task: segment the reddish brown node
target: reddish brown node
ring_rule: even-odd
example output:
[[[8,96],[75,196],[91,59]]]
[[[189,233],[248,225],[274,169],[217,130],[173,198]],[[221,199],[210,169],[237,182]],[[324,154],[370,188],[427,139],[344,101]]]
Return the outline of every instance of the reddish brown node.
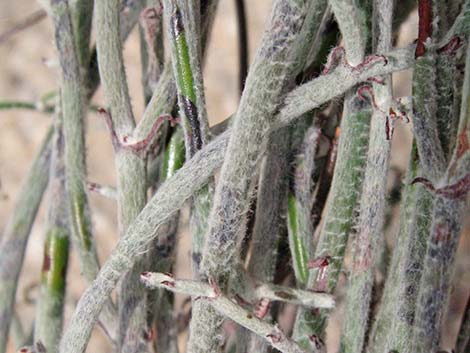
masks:
[[[267,298],[261,298],[258,302],[255,309],[255,316],[260,319],[263,319],[266,315],[269,309],[270,304],[270,300]]]
[[[170,288],[175,288],[175,283],[173,281],[169,281],[166,280],[162,281],[161,280],[160,284]]]

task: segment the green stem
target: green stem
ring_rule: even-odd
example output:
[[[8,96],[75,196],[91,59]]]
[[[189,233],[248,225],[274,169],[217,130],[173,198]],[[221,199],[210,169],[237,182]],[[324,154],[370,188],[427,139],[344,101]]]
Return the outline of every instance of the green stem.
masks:
[[[37,156],[24,181],[13,211],[8,221],[1,238],[0,247],[0,286],[0,333],[0,352],[5,353],[11,319],[12,318],[18,279],[23,262],[27,241],[41,201],[49,179],[49,165],[51,153],[51,144],[50,142],[53,130],[49,129],[44,140]]]
[[[58,353],[58,344],[62,331],[63,315],[65,296],[65,285],[67,269],[69,245],[69,227],[65,183],[64,148],[63,143],[62,120],[61,113],[57,112],[55,127],[54,139],[49,182],[49,192],[48,229],[46,235],[41,279],[40,296],[38,301],[34,332],[34,342],[41,341],[49,353]]]

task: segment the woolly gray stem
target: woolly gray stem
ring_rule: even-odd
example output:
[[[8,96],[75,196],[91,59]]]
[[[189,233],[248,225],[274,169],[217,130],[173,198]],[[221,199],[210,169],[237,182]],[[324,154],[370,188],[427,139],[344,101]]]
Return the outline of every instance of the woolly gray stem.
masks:
[[[291,146],[298,153],[295,157],[295,164],[293,185],[288,194],[288,208],[287,219],[289,239],[289,244],[293,261],[293,266],[297,284],[302,287],[306,286],[308,279],[308,261],[313,258],[314,247],[313,244],[313,227],[311,217],[311,201],[313,189],[312,185],[312,172],[314,168],[314,159],[321,131],[317,128],[309,127],[301,142],[295,141]],[[306,120],[300,121],[293,129],[304,131]],[[312,121],[311,119],[307,119],[307,123]]]
[[[433,351],[438,348],[442,322],[449,296],[451,276],[453,271],[457,247],[466,207],[465,198],[446,198],[442,196],[437,196],[435,201],[431,229],[428,240],[427,252],[423,262],[423,272],[419,292],[415,317],[415,327],[413,341],[413,351],[419,353]],[[440,181],[450,185],[457,178],[467,174],[470,167],[470,151],[467,146],[465,150],[461,151],[461,145],[457,143],[452,160],[447,169],[446,174]],[[468,135],[470,124],[468,109],[470,105],[470,46],[467,45],[465,70],[458,135],[464,134]]]
[[[93,13],[94,0],[70,0],[69,3],[73,27],[73,31],[75,39],[75,46],[77,50],[77,58],[79,63],[82,76],[84,78],[86,77],[88,66],[89,68],[90,52],[90,41]]]
[[[36,316],[34,328],[34,342],[42,341],[48,353],[58,353],[58,346],[62,330],[65,295],[65,285],[67,269],[69,246],[69,235],[70,231],[67,210],[67,203],[65,185],[65,176],[64,153],[61,112],[57,111],[56,118],[49,181],[49,196],[48,223],[44,248],[44,254],[41,278],[40,294],[36,308]]]
[[[414,46],[401,49],[395,49],[385,54],[387,62],[381,57],[362,68],[356,69],[347,65],[341,64],[332,72],[318,77],[296,88],[286,95],[283,106],[280,108],[278,124],[283,125],[288,124],[294,119],[311,110],[334,97],[338,96],[345,92],[350,88],[357,84],[365,81],[370,77],[386,75],[398,71],[405,70],[414,64]]]
[[[411,352],[414,316],[416,308],[416,302],[422,270],[422,261],[426,252],[426,246],[431,220],[430,216],[433,208],[433,196],[421,185],[410,184],[419,173],[416,145],[413,146],[404,192],[405,197],[401,206],[400,224],[389,271],[384,290],[380,308],[373,326],[368,349],[369,353],[387,353],[392,350],[396,350],[400,352]]]
[[[248,210],[252,185],[251,180],[252,173],[257,167],[266,135],[272,123],[272,117],[277,108],[278,101],[292,75],[290,63],[295,60],[295,52],[291,49],[297,39],[305,17],[307,7],[302,0],[277,0],[274,5],[269,26],[266,31],[247,78],[245,88],[233,126],[225,161],[222,167],[220,179],[216,189],[201,267],[203,277],[213,276],[217,284],[225,291],[229,282],[230,271],[238,260],[240,234],[243,230],[244,216]],[[190,353],[215,351],[220,343],[217,335],[222,318],[210,309],[207,303],[196,302],[193,308],[188,347]],[[269,80],[261,79],[269,76]]]
[[[134,151],[122,148],[119,143],[132,133],[135,127],[124,68],[119,30],[119,0],[103,0],[96,4],[97,47],[99,68],[107,106],[109,107],[115,133],[119,141],[115,149],[115,163],[117,174],[118,206],[118,224],[120,236],[124,236],[127,229],[146,204],[146,178],[145,161]],[[121,352],[147,352],[147,342],[141,329],[146,326],[146,294],[138,279],[138,275],[146,265],[147,257],[137,258],[133,267],[126,275],[122,282],[118,291],[119,305],[119,337],[118,346]]]
[[[218,292],[218,288],[215,288],[211,285],[200,282],[185,280],[177,280],[167,275],[159,273],[144,273],[141,280],[150,288],[163,288],[178,293],[188,294],[194,297],[200,297],[196,302],[203,301],[222,315],[226,316],[240,325],[262,337],[275,348],[284,353],[305,353],[296,343],[285,336],[280,329],[259,319],[250,312],[244,309],[224,295]]]
[[[144,96],[145,105],[149,102],[157,85],[163,69],[164,57],[163,32],[163,21],[160,1],[156,0],[146,0],[146,9],[142,11],[139,17],[139,31],[142,74],[142,81]]]
[[[177,324],[173,310],[174,298],[172,293],[164,290],[160,290],[155,294],[150,293],[149,298],[153,311],[153,320],[157,334],[157,338],[154,345],[157,352],[178,353],[177,338]],[[150,251],[150,256],[151,261],[149,267],[152,271],[165,272],[170,272],[173,270],[175,254],[179,212],[175,212],[163,225],[159,227],[157,236]],[[173,133],[166,147],[161,165],[161,181],[164,182],[173,176],[182,166],[184,162],[185,154],[184,138],[182,129],[178,127]]]
[[[251,243],[251,256],[247,266],[249,274],[257,281],[272,283],[274,279],[279,243],[283,228],[286,195],[288,163],[288,154],[290,142],[290,128],[285,127],[271,133],[267,145],[266,156],[262,164],[257,197],[255,221]],[[248,352],[267,352],[268,346],[260,336],[250,335],[247,344]],[[267,321],[272,318],[268,313]],[[241,345],[239,339],[236,345]]]
[[[84,131],[83,89],[75,47],[72,25],[67,0],[52,0],[50,10],[53,21],[57,47],[61,68],[61,103],[63,118],[65,171],[66,175],[66,188],[69,205],[69,211],[73,241],[78,250],[82,274],[86,280],[91,282],[97,275],[99,266],[95,245],[91,230],[91,224],[89,206],[85,189],[86,171]],[[103,323],[106,327],[106,331],[112,336],[114,332],[115,314],[111,300],[108,300],[103,315]]]
[[[338,156],[328,202],[324,225],[321,231],[314,258],[327,258],[326,267],[319,267],[310,273],[307,284],[307,288],[325,291],[330,293],[334,291],[342,265],[348,236],[354,222],[353,212],[362,186],[364,169],[366,160],[364,157],[368,142],[370,115],[368,107],[358,103],[354,90],[346,95],[343,110],[343,118],[341,124],[341,135],[338,150]],[[365,35],[359,14],[359,8],[354,7],[351,11],[352,2],[347,0],[330,2],[345,42],[347,61],[359,65],[363,60],[365,48]],[[309,336],[313,334],[319,337],[323,335],[328,312],[321,311],[316,315],[301,308],[297,314],[293,333],[293,337],[305,348],[311,347]],[[341,6],[345,6],[350,9],[350,13],[344,12]]]
[[[13,210],[1,238],[0,247],[0,292],[0,352],[5,353],[11,319],[12,317],[19,274],[23,263],[25,249],[30,232],[45,189],[47,185],[49,177],[49,165],[51,153],[51,143],[52,129],[49,129],[44,140],[37,156],[24,181]]]
[[[103,267],[98,277],[94,282],[85,292],[79,302],[70,323],[61,340],[60,353],[71,353],[84,352],[94,324],[103,305],[105,297],[110,293],[124,272],[130,269],[136,256],[145,252],[149,244],[157,234],[156,230],[173,214],[178,211],[186,200],[206,183],[208,179],[222,163],[228,142],[229,132],[226,132],[217,138],[197,154],[161,186],[139,215],[128,229],[126,235],[122,237],[113,253]]]
[[[426,176],[428,178],[434,182],[438,181],[444,172],[446,166],[444,153],[438,135],[436,116],[436,102],[437,94],[435,84],[435,54],[429,50],[425,55],[417,59],[414,67],[412,88],[413,92],[413,112],[412,116],[413,130],[415,136],[421,163]]]
[[[386,204],[385,200],[387,184],[387,176],[391,145],[389,138],[390,134],[387,130],[387,116],[382,111],[388,112],[392,103],[391,88],[391,76],[385,78],[383,86],[374,82],[373,89],[374,99],[377,106],[372,114],[370,131],[369,148],[367,154],[367,160],[360,203],[360,208],[357,233],[354,238],[352,268],[349,277],[345,318],[343,322],[341,341],[341,351],[345,353],[361,352],[364,347],[367,333],[374,278],[375,263],[380,251],[380,240],[383,236],[383,228]],[[374,16],[377,20],[374,35],[377,39],[377,53],[380,54],[389,50],[391,46],[392,36],[392,22],[393,0],[375,0],[374,5]]]
[[[168,217],[179,209],[186,199],[205,184],[216,168],[220,167],[226,151],[230,131],[226,131],[209,144],[198,153],[177,173],[163,185],[134,222],[126,235],[120,241],[112,256],[108,260],[95,282],[83,295],[68,328],[61,341],[61,352],[81,352],[85,349],[90,333],[104,302],[104,296],[109,294],[122,274],[129,269],[136,255],[141,251],[145,251],[147,245],[155,236],[155,229]],[[307,109],[312,109],[344,92],[328,89],[328,94],[324,95],[323,88],[342,84],[350,74],[350,70],[338,66],[329,76],[333,81],[325,81],[321,78],[322,85],[312,84],[320,77],[307,84],[309,88],[305,91],[299,86],[304,95],[301,100],[299,89],[294,90],[296,99],[285,105],[284,109],[276,117],[277,122],[273,128],[287,124],[298,116],[292,112],[297,111],[293,106],[299,101],[310,101]],[[375,65],[365,70],[361,75],[349,80],[350,85],[346,85],[345,90],[373,75],[378,75],[404,69],[410,66],[413,60],[414,52],[413,48],[395,50],[389,54],[390,66]],[[358,188],[351,188],[356,178],[351,179],[342,195],[350,195],[350,191]],[[350,136],[365,138],[364,134],[351,129]],[[359,130],[365,117],[361,115],[356,123]],[[357,173],[354,163],[348,164],[350,172]],[[288,118],[284,118],[282,114],[284,110],[289,112]],[[360,148],[364,148],[364,140],[361,140]],[[353,156],[359,156],[363,154],[361,150]],[[356,162],[358,158],[351,158],[350,162]],[[164,200],[170,201],[167,206]],[[302,107],[300,114],[305,112]]]

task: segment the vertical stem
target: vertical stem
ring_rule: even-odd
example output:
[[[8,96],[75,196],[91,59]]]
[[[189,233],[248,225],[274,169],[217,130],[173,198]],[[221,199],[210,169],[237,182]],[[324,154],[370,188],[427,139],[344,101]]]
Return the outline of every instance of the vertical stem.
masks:
[[[124,66],[119,28],[119,0],[103,0],[96,3],[96,17],[98,62],[107,105],[110,110],[116,135],[119,141],[132,134],[135,126],[128,90]],[[132,269],[126,273],[118,291],[119,305],[119,345],[121,352],[146,352],[148,343],[145,336],[147,306],[146,305],[146,293],[139,281],[139,275],[143,270],[147,261],[147,256],[141,256],[136,260]],[[146,203],[146,175],[144,159],[131,150],[122,148],[118,143],[115,153],[115,165],[117,172],[119,233],[122,237],[131,223],[140,212]]]
[[[209,224],[209,230],[201,266],[203,277],[213,277],[222,290],[226,291],[231,271],[238,259],[239,237],[243,232],[244,217],[239,217],[248,211],[252,184],[251,176],[259,161],[262,144],[265,140],[282,91],[286,82],[290,82],[292,73],[288,63],[296,57],[292,46],[297,38],[306,14],[306,4],[300,0],[277,0],[274,5],[270,26],[264,35],[263,41],[250,70],[235,121],[219,182],[217,186]],[[223,318],[207,304],[197,300],[193,308],[193,315],[190,326],[189,353],[216,351],[219,345],[218,332]],[[275,45],[276,51],[271,50]]]
[[[434,198],[422,185],[411,185],[412,180],[419,174],[419,163],[415,144],[412,153],[404,193],[405,197],[401,206],[400,226],[397,236],[388,276],[386,282],[380,308],[373,326],[368,351],[372,353],[381,353],[396,350],[400,352],[411,352],[414,316],[416,309],[416,303],[423,266],[422,260],[425,256],[428,236],[430,230],[431,216]]]
[[[244,0],[235,0],[236,11],[237,15],[238,35],[239,64],[239,83],[238,81],[240,96],[242,93],[244,88],[245,82],[246,77],[248,73],[248,39],[247,26],[245,6]]]
[[[327,268],[311,270],[307,284],[307,288],[325,291],[332,294],[336,286],[342,266],[345,251],[349,234],[355,221],[353,212],[357,204],[359,193],[362,187],[364,169],[366,163],[365,152],[367,148],[371,114],[368,106],[364,106],[355,96],[355,91],[351,90],[345,97],[337,161],[332,183],[323,227],[320,234],[314,258],[325,256],[329,256],[329,263]],[[349,0],[329,1],[345,43],[347,61],[352,65],[356,65],[362,62],[365,53],[366,35],[360,14],[363,9],[355,5]],[[328,312],[322,309],[316,314],[301,307],[298,311],[294,327],[293,336],[306,350],[311,346],[310,335],[323,336]]]
[[[415,327],[413,341],[413,351],[419,353],[433,351],[438,348],[442,323],[449,297],[451,278],[454,266],[456,252],[466,207],[465,200],[461,198],[454,199],[437,196],[435,201],[431,229],[428,240],[427,252],[423,262],[423,273],[418,298],[415,319]],[[468,111],[470,104],[470,46],[467,45],[465,70],[458,135],[459,137],[465,135],[467,139],[470,126],[470,119]],[[441,182],[448,184],[453,182],[457,178],[467,173],[470,167],[470,162],[468,146],[462,152],[460,143],[457,143],[453,153],[453,157]]]
[[[374,110],[371,121],[370,138],[364,180],[364,184],[360,201],[360,212],[358,222],[358,230],[353,243],[353,249],[352,270],[350,274],[347,295],[346,311],[341,339],[341,351],[347,353],[361,353],[364,347],[369,326],[369,317],[374,279],[374,267],[380,250],[379,245],[382,237],[385,212],[385,201],[387,181],[387,175],[391,144],[387,137],[387,125],[382,111],[388,111],[391,104],[391,79],[390,74],[385,80],[385,85],[374,84],[373,91],[378,109]],[[391,49],[393,0],[376,0],[374,4],[374,18],[378,18],[374,35],[377,40],[376,48],[378,55]]]
[[[303,137],[302,133],[312,120],[308,115],[307,119],[303,119],[295,125],[294,129],[293,143],[291,146],[296,153],[294,165],[294,175],[288,196],[288,211],[287,216],[289,239],[295,275],[298,287],[303,287],[307,284],[309,272],[308,271],[308,261],[313,258],[314,253],[313,240],[313,227],[311,217],[311,206],[313,188],[312,183],[312,177],[314,166],[314,160],[318,141],[321,133],[317,127],[312,127],[308,128]]]
[[[326,271],[326,283],[319,271],[314,270],[310,272],[307,288],[315,290],[324,290],[328,293],[332,293],[335,288],[342,268],[344,255],[349,235],[354,223],[354,212],[363,180],[363,175],[366,162],[366,155],[369,134],[370,110],[364,107],[354,95],[348,95],[345,102],[341,124],[341,134],[338,147],[338,154],[325,216],[325,221],[320,233],[319,239],[315,253],[315,257],[330,256],[330,261]],[[304,348],[310,347],[309,335],[314,334],[318,336],[323,336],[328,312],[321,309],[318,315],[313,315],[310,311],[300,308],[295,323],[293,336],[295,340],[300,342]]]
[[[40,295],[37,305],[37,310],[34,328],[34,342],[41,341],[49,353],[58,353],[59,340],[62,332],[63,314],[65,295],[65,285],[67,269],[69,244],[69,226],[67,210],[67,203],[65,185],[65,171],[63,149],[62,119],[59,110],[56,117],[49,183],[49,200],[48,223],[44,248],[44,253],[41,278]]]
[[[283,214],[286,196],[288,161],[287,155],[288,155],[290,143],[290,128],[283,128],[270,134],[266,154],[261,173],[258,192],[255,222],[253,230],[251,256],[248,266],[248,271],[255,280],[261,282],[272,283],[274,278],[277,259],[277,252],[279,245],[279,240],[282,230]],[[254,335],[250,335],[247,345],[248,352],[266,352],[268,346],[264,339]],[[237,341],[237,345],[241,343]]]
[[[33,223],[49,178],[49,165],[51,153],[51,143],[52,129],[49,129],[38,153],[24,181],[13,211],[8,221],[0,242],[0,291],[0,352],[5,353],[8,337],[10,324],[12,317],[19,274],[22,266],[27,242]]]
[[[154,295],[153,302],[154,322],[156,326],[157,337],[155,345],[156,352],[178,353],[177,340],[177,323],[175,318],[173,305],[174,301],[174,296],[170,291],[158,290]],[[155,241],[151,253],[152,262],[149,267],[152,271],[167,272],[172,272],[174,264],[174,260],[176,244],[176,236],[179,217],[179,212],[173,216],[158,229],[159,235]],[[172,135],[164,153],[160,180],[163,182],[170,178],[183,166],[185,155],[184,137],[181,128],[177,128]]]

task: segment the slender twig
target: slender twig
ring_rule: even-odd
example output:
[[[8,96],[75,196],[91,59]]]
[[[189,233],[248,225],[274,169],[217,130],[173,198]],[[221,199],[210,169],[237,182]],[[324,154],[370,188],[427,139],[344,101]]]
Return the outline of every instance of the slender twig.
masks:
[[[93,13],[94,0],[72,0],[70,3],[70,10],[73,27],[73,31],[75,40],[75,47],[77,51],[77,57],[80,67],[82,78],[85,79],[87,74],[87,70],[89,66],[90,54],[90,42]]]
[[[144,93],[144,99],[146,104],[149,102],[155,89],[162,72],[164,60],[163,31],[163,23],[162,8],[160,2],[155,0],[147,0],[147,8],[141,12],[139,20],[140,25],[139,27],[141,51],[142,73],[142,81]]]
[[[282,286],[263,284],[257,287],[255,291],[255,295],[258,299],[265,298],[274,301],[281,301],[298,305],[308,308],[323,308],[330,309],[334,307],[334,301],[331,295],[325,293],[306,290],[293,289]]]
[[[290,129],[286,127],[271,133],[267,145],[266,157],[261,167],[257,197],[255,220],[252,237],[251,254],[247,267],[250,274],[255,280],[270,283],[274,280],[279,243],[284,227],[284,221],[286,193],[288,170],[288,158]],[[246,343],[248,352],[267,352],[268,344],[261,338],[256,335],[250,335],[249,342],[245,339],[238,339],[237,346]],[[266,320],[271,318],[270,313],[267,313]],[[240,334],[244,334],[243,330]]]
[[[288,211],[287,216],[289,240],[296,280],[299,286],[305,286],[309,277],[308,268],[308,262],[313,256],[313,229],[311,219],[311,199],[313,190],[312,181],[312,174],[314,167],[314,159],[320,135],[319,129],[314,127],[309,127],[300,144],[296,141],[297,149],[294,144],[292,146],[297,152],[295,163],[293,186],[290,189],[288,197]],[[305,121],[298,122],[301,129],[305,127]],[[311,123],[311,118],[306,120]]]
[[[41,277],[40,297],[37,303],[37,309],[34,330],[34,342],[41,341],[49,353],[58,353],[58,345],[62,331],[63,315],[65,296],[65,285],[67,269],[70,231],[69,226],[65,185],[64,145],[61,114],[59,110],[56,115],[49,183],[49,200],[48,223],[44,248],[44,253]]]
[[[153,308],[154,316],[153,320],[156,329],[157,339],[155,343],[156,351],[169,353],[178,352],[177,341],[177,323],[174,316],[173,310],[174,298],[171,292],[160,290],[152,296],[150,292],[149,301],[151,306],[153,299]],[[175,256],[179,213],[175,212],[158,230],[159,234],[150,251],[150,256],[151,260],[149,266],[152,271],[165,272],[169,272],[173,271],[174,261]],[[185,155],[184,136],[181,128],[177,128],[173,133],[167,145],[164,153],[161,167],[160,180],[164,182],[173,176],[184,164]]]
[[[423,266],[422,261],[426,252],[426,245],[431,221],[430,216],[432,212],[434,197],[423,186],[410,184],[420,171],[416,145],[414,145],[411,153],[411,157],[407,175],[405,182],[404,199],[401,206],[400,223],[393,254],[379,310],[375,318],[369,343],[369,352],[376,353],[393,350],[404,351],[412,346],[413,324],[416,307],[416,303]]]
[[[86,345],[93,326],[105,300],[104,296],[109,295],[119,279],[131,266],[137,254],[146,250],[149,243],[155,236],[155,231],[170,215],[178,210],[187,198],[202,187],[222,163],[231,131],[227,130],[216,138],[199,152],[178,171],[174,176],[164,183],[145,208],[138,216],[119,243],[113,254],[104,265],[99,276],[94,283],[83,295],[72,319],[61,341],[61,352],[82,352]],[[276,122],[273,128],[284,125],[298,117],[294,112],[301,114],[305,113],[305,109],[312,109],[342,93],[357,83],[367,80],[368,77],[380,75],[408,68],[413,63],[414,48],[396,50],[388,54],[387,58],[390,64],[386,66],[382,64],[366,68],[360,75],[351,77],[352,69],[339,66],[328,75],[329,80],[325,81],[322,77],[316,79],[294,90],[289,97],[296,97],[290,100],[276,117]],[[300,111],[292,106],[303,101],[310,101]],[[340,85],[342,89],[335,90],[325,89],[328,93],[324,94],[325,87],[335,86]],[[358,133],[353,129],[350,136],[364,136]],[[344,193],[350,192],[352,183],[349,183]],[[284,111],[290,112],[286,117],[282,115]],[[359,152],[354,156],[361,156],[363,152]],[[343,81],[347,81],[346,85],[342,86]],[[308,90],[303,88],[308,84]],[[361,115],[360,120],[365,119]],[[300,97],[303,91],[303,98]]]
[[[63,128],[64,132],[66,187],[73,241],[78,250],[82,274],[88,282],[94,281],[99,269],[99,265],[94,241],[91,230],[91,224],[89,206],[85,187],[86,172],[84,129],[83,93],[82,79],[79,69],[79,64],[76,53],[72,25],[67,0],[52,0],[50,4],[50,11],[53,22],[56,39],[56,45],[61,66],[61,105],[63,117]],[[109,336],[113,336],[115,331],[114,306],[109,298],[102,314],[102,324]]]
[[[353,212],[356,206],[363,181],[364,169],[366,163],[365,152],[368,145],[369,129],[371,112],[369,106],[359,102],[354,90],[346,93],[341,124],[341,135],[338,150],[338,159],[330,191],[331,197],[327,207],[324,223],[315,252],[315,259],[321,260],[309,275],[307,287],[316,290],[320,290],[332,293],[336,286],[341,268],[348,238],[355,220]],[[346,48],[346,62],[352,62],[360,68],[365,53],[366,35],[360,19],[360,7],[352,7],[350,0],[330,2],[344,40]],[[293,336],[304,348],[311,347],[310,334],[321,338],[324,334],[325,324],[328,313],[322,310],[317,314],[301,309],[297,313],[294,329]],[[350,11],[344,11],[343,5]],[[329,63],[327,63],[326,70],[329,70]],[[334,56],[335,50],[330,54]]]
[[[41,21],[46,18],[47,12],[43,9],[39,9],[31,14],[27,17],[21,21],[17,23],[12,27],[0,34],[0,45],[2,44],[18,33],[32,26],[33,26]]]
[[[52,113],[54,109],[50,106],[44,106],[40,103],[21,101],[11,100],[13,101],[1,101],[0,104],[0,110],[19,109],[31,110],[35,111],[42,112]]]
[[[248,72],[248,36],[246,16],[246,12],[245,7],[244,0],[235,0],[236,12],[237,16],[238,36],[239,63],[238,82],[240,95],[242,94],[245,84],[245,80],[247,76]]]
[[[51,153],[51,146],[50,141],[52,134],[52,128],[47,133],[41,148],[28,174],[25,179],[11,216],[8,220],[6,227],[2,235],[0,246],[0,279],[1,283],[0,288],[0,335],[0,352],[5,352],[13,309],[19,274],[22,266],[27,242],[33,223],[49,178],[49,164]]]
[[[124,67],[119,29],[119,0],[98,1],[96,5],[97,45],[99,68],[106,101],[112,119],[113,129],[112,134],[116,135],[121,144],[133,131],[135,126]],[[119,288],[119,336],[118,347],[123,352],[136,351],[146,352],[147,342],[141,329],[146,327],[146,293],[138,281],[138,275],[146,264],[148,258],[144,256],[136,259],[132,270],[127,273]],[[120,236],[124,235],[128,227],[146,204],[146,181],[145,160],[132,150],[121,148],[119,144],[115,148],[115,165],[117,173],[118,207],[118,225]]]
[[[199,301],[204,301],[220,313],[253,332],[262,337],[275,348],[284,353],[304,352],[295,342],[286,337],[280,329],[263,321],[250,312],[244,309],[224,295],[220,293],[220,289],[212,285],[200,282],[185,280],[176,280],[172,277],[165,274],[157,273],[149,273],[147,272],[142,274],[141,278],[148,288],[163,288],[178,293],[188,294],[194,297],[199,297]]]

